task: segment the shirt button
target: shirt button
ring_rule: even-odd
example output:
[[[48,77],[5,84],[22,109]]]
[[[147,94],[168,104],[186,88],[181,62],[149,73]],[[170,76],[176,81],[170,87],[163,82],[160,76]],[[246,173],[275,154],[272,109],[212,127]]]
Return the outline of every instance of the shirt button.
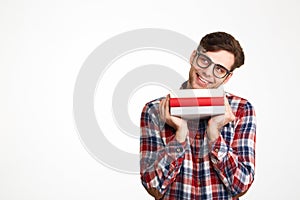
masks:
[[[200,139],[200,135],[198,135],[200,134],[196,135],[196,139]]]
[[[201,184],[200,180],[198,183],[197,181],[198,186],[202,185]]]
[[[196,162],[199,163],[200,161],[199,157],[198,159],[197,157]]]
[[[217,160],[214,158],[210,159],[212,160],[213,164],[217,164]]]
[[[217,148],[214,150],[217,154],[219,151],[219,149]]]
[[[178,153],[181,152],[181,148],[177,148],[176,150]]]

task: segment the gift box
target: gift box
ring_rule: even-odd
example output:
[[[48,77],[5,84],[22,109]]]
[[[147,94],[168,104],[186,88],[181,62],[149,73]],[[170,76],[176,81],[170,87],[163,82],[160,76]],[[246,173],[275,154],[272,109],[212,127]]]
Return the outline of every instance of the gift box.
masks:
[[[197,119],[197,118],[201,119],[208,118],[212,116],[223,114],[225,113],[224,97],[224,93],[223,86],[215,89],[184,89],[172,90],[170,93],[170,115],[177,116],[186,119]]]

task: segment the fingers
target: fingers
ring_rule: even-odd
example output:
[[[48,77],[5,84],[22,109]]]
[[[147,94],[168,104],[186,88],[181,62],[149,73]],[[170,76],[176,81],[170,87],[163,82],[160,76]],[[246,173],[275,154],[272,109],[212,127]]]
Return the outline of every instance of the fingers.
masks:
[[[159,113],[160,117],[163,121],[167,121],[166,120],[169,115],[169,95],[167,95],[167,97],[161,100],[159,106]]]
[[[170,117],[169,107],[170,95],[169,93],[166,98],[165,105],[165,117],[168,118]]]
[[[188,127],[187,126],[187,122],[179,117],[171,116],[169,107],[170,95],[171,94],[168,94],[165,99],[162,99],[159,106],[159,112],[161,120],[162,120],[167,124],[172,127],[176,130],[185,130],[184,128]]]
[[[161,119],[161,120],[165,121],[164,112],[164,106],[166,99],[162,99],[160,102],[159,107],[159,115]]]
[[[228,121],[229,122],[233,121],[234,119],[235,121],[235,116],[232,111],[231,107],[228,100],[226,96],[224,96],[225,113],[226,118]]]

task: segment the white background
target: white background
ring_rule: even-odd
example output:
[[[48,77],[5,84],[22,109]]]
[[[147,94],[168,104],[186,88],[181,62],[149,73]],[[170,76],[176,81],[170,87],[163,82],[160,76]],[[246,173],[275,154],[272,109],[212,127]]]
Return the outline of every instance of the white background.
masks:
[[[225,86],[226,90],[248,99],[255,107],[258,119],[257,140],[257,161],[256,176],[253,185],[243,199],[300,199],[300,193],[297,185],[300,178],[298,165],[300,161],[298,143],[299,137],[298,96],[300,81],[299,58],[300,46],[299,1],[293,0],[266,1],[252,0],[243,1],[233,0],[222,1],[218,0],[207,1],[195,0],[180,1],[168,0],[161,1],[155,0],[150,1],[130,0],[124,1],[62,0],[42,1],[0,0],[0,89],[1,93],[0,106],[0,199],[11,200],[82,199],[151,199],[140,183],[139,176],[117,172],[102,165],[90,155],[82,144],[73,119],[73,92],[76,78],[84,61],[95,48],[108,39],[118,34],[138,28],[161,28],[176,31],[196,41],[208,32],[221,30],[233,34],[241,43],[246,54],[246,64],[236,71],[229,83]],[[138,153],[138,139],[126,139],[118,140],[118,137],[110,137],[110,141],[126,151]],[[129,104],[129,112],[133,121],[137,123],[140,108],[133,109],[132,103],[140,105],[147,100],[142,98],[144,93],[137,91]],[[163,55],[153,55],[156,63],[165,62]],[[144,64],[139,55],[134,65],[149,64],[149,60]],[[153,97],[160,96],[159,89],[152,89]],[[114,85],[118,79],[112,79]],[[112,121],[111,126],[116,126]]]

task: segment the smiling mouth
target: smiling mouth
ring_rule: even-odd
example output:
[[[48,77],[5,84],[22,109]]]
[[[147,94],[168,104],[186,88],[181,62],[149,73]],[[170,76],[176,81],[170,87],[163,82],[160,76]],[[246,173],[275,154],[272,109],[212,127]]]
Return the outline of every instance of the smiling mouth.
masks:
[[[197,73],[196,72],[198,82],[202,87],[206,87],[209,82],[210,81],[208,81],[204,79]]]

